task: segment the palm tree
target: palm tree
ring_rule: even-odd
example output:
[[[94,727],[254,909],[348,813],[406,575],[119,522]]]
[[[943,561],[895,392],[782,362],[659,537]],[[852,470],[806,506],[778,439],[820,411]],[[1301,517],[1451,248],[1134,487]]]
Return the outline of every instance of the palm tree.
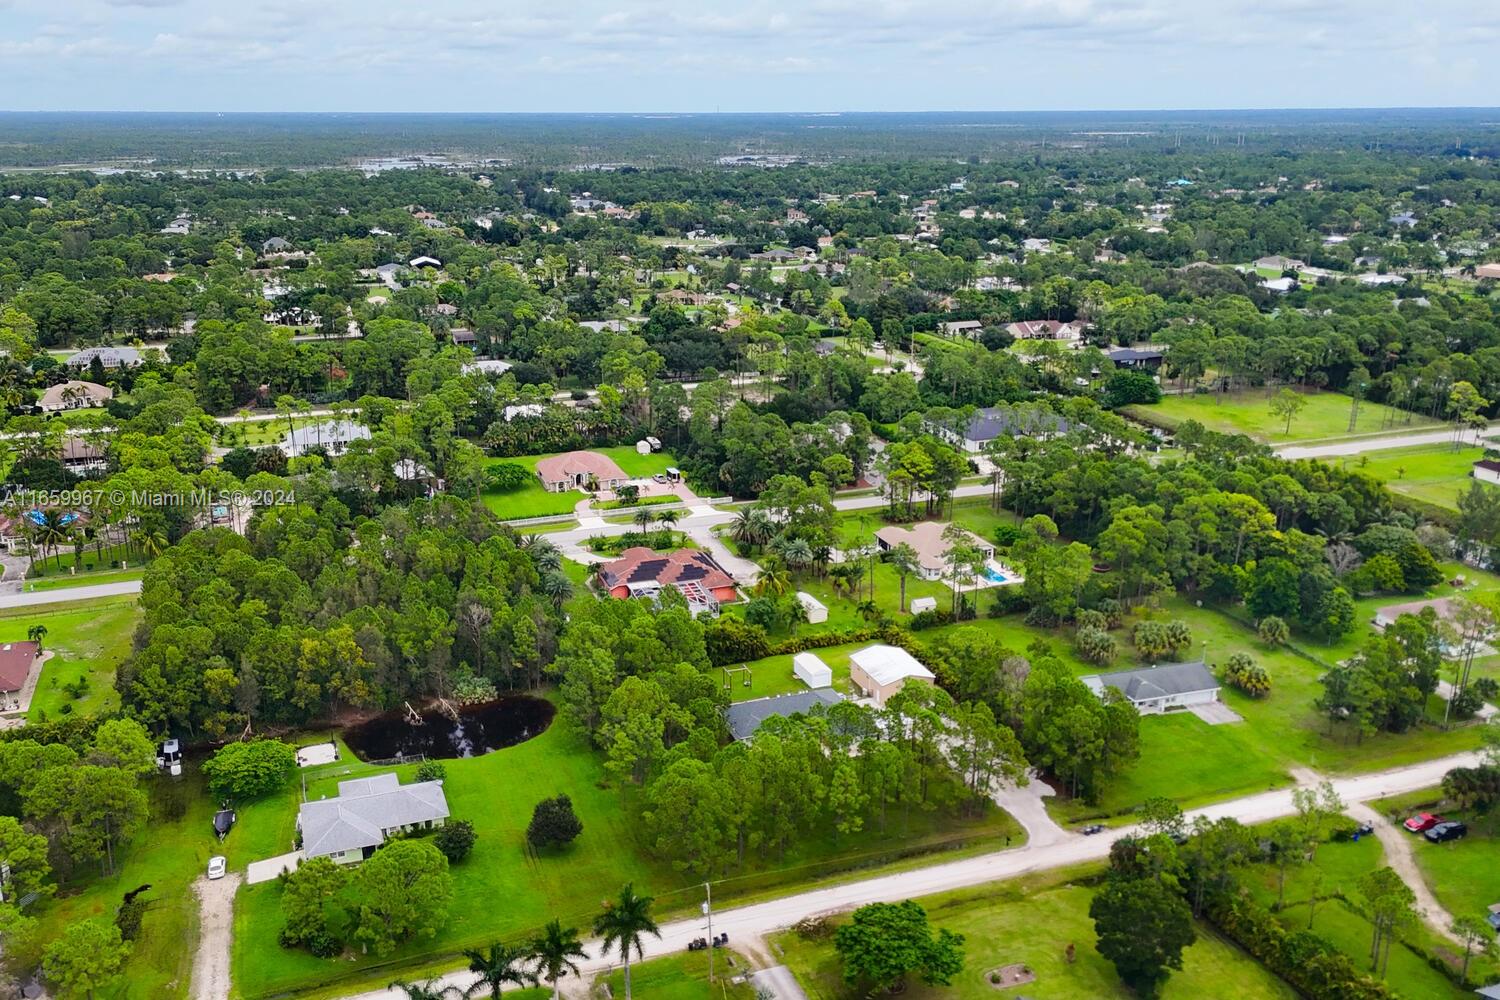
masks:
[[[498,1000],[502,994],[502,988],[506,983],[522,987],[536,984],[536,977],[526,968],[520,967],[532,956],[528,949],[497,942],[490,945],[486,951],[465,950],[464,955],[469,961],[468,969],[480,977],[463,993],[466,997],[485,992],[494,1000]]]
[[[594,932],[602,937],[601,952],[607,954],[613,949],[618,951],[623,961],[626,1000],[632,1000],[630,963],[632,949],[638,959],[643,957],[642,937],[647,933],[660,938],[660,931],[649,913],[654,897],[635,895],[632,883],[626,883],[616,900],[606,902],[604,911],[594,920]]]
[[[791,588],[791,579],[785,563],[778,558],[767,561],[754,588],[754,592],[758,596],[767,595],[780,596],[788,592]]]
[[[50,509],[43,512],[43,520],[37,527],[37,535],[42,545],[44,561],[49,548],[57,554],[57,563],[59,570],[61,566],[59,546],[68,536],[65,512],[55,509]]]
[[[902,542],[888,551],[887,560],[894,570],[898,573],[900,585],[900,611],[904,613],[907,609],[906,596],[906,585],[908,576],[920,567],[918,552],[908,543]]]
[[[39,654],[42,650],[43,641],[48,632],[47,626],[38,624],[29,627],[27,635],[29,641],[36,642]]]
[[[648,509],[641,509],[636,511],[632,519],[633,522],[639,531],[644,534],[655,520],[655,513]]]
[[[159,529],[151,529],[141,528],[134,533],[133,540],[147,559],[154,559],[164,551],[168,544],[165,534]]]
[[[660,512],[657,516],[657,520],[668,532],[670,539],[681,516],[681,512],[676,509],[671,509]]]
[[[453,986],[439,986],[437,978],[422,982],[395,981],[389,984],[389,988],[402,991],[408,1000],[447,1000],[457,992]]]
[[[561,554],[555,545],[550,541],[536,534],[528,534],[521,537],[518,544],[523,550],[527,551],[536,567],[544,571],[561,569]]]
[[[550,571],[541,575],[540,584],[542,592],[551,599],[555,607],[559,609],[575,595],[574,586],[567,576],[561,572],[555,571]]]
[[[546,979],[552,984],[554,1000],[559,997],[559,981],[568,971],[580,976],[580,968],[574,959],[587,957],[574,928],[563,928],[557,919],[553,919],[544,928],[542,934],[531,942],[531,951]]]

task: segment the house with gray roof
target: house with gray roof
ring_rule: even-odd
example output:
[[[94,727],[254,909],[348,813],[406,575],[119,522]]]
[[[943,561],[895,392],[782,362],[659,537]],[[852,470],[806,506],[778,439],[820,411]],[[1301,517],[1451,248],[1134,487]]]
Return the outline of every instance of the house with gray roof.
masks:
[[[300,806],[297,823],[304,858],[326,857],[338,864],[350,864],[364,860],[389,837],[443,826],[450,813],[440,780],[401,785],[395,772],[339,782],[337,798],[305,802]]]
[[[1176,709],[1212,703],[1219,700],[1220,683],[1202,661],[1156,665],[1152,667],[1085,676],[1080,679],[1097,695],[1103,698],[1106,688],[1116,689],[1143,714],[1157,714]]]
[[[274,236],[262,242],[262,253],[270,253],[285,252],[291,250],[292,244],[287,240],[278,236]]]
[[[1041,440],[1068,433],[1069,422],[1057,414],[1037,409],[1019,409],[1007,407],[985,407],[974,410],[967,423],[957,429],[936,421],[924,421],[924,429],[953,445],[973,455],[981,452],[986,444],[1002,437],[1028,437]]]
[[[812,690],[803,691],[733,703],[726,710],[726,720],[731,734],[736,741],[750,740],[763,722],[774,717],[789,717],[795,714],[805,713],[819,705],[831,706],[844,701],[843,696],[831,688],[820,688]]]

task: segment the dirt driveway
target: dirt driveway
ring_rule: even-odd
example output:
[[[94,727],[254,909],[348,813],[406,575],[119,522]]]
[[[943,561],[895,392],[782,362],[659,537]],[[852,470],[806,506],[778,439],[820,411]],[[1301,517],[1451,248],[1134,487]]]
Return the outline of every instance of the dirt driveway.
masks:
[[[233,899],[242,879],[241,873],[231,873],[220,879],[211,881],[201,875],[192,885],[200,903],[200,922],[198,947],[193,963],[190,993],[191,1000],[228,1000],[230,993],[230,956],[232,933]]]

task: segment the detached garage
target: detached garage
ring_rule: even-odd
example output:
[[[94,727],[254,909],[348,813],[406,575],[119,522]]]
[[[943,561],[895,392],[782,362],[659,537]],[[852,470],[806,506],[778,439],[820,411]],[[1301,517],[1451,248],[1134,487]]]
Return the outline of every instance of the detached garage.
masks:
[[[815,654],[808,652],[803,652],[795,655],[793,659],[793,668],[795,676],[802,681],[810,688],[814,689],[831,687],[833,682],[831,668]]]

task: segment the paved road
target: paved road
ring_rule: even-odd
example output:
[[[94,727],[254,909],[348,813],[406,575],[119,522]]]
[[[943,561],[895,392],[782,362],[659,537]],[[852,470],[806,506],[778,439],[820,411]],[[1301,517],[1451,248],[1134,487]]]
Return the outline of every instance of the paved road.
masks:
[[[111,583],[59,588],[33,592],[0,594],[0,608],[26,607],[88,600],[98,598],[139,594],[143,585],[139,579]]]
[[[1284,445],[1274,449],[1278,456],[1286,459],[1319,458],[1355,455],[1365,452],[1398,448],[1451,443],[1453,439],[1452,427],[1438,430],[1356,438],[1325,444],[1295,445]],[[1475,440],[1473,435],[1466,433],[1463,439],[1464,445],[1473,445]],[[1486,432],[1482,437],[1493,440],[1497,433]]]
[[[1091,837],[1074,834],[1044,846],[1030,845],[809,891],[769,901],[717,911],[713,918],[715,932],[729,932],[731,945],[789,927],[807,916],[845,911],[872,902],[894,902],[1016,877],[1027,873],[1106,859],[1112,841],[1135,831],[1129,826]],[[1455,766],[1473,766],[1479,761],[1478,753],[1464,753],[1386,771],[1334,780],[1334,788],[1346,803],[1362,802],[1435,786],[1446,772]],[[1290,788],[1230,800],[1187,813],[1189,819],[1201,815],[1211,819],[1234,817],[1248,824],[1265,822],[1295,813]],[[661,924],[661,939],[647,941],[646,958],[684,950],[689,941],[704,934],[701,918],[690,918]],[[614,964],[600,954],[597,940],[585,945],[589,957],[580,963],[585,975],[600,973]],[[462,989],[472,984],[473,974],[455,971],[441,978],[440,983]],[[400,993],[385,989],[356,995],[352,1000],[400,1000]]]

